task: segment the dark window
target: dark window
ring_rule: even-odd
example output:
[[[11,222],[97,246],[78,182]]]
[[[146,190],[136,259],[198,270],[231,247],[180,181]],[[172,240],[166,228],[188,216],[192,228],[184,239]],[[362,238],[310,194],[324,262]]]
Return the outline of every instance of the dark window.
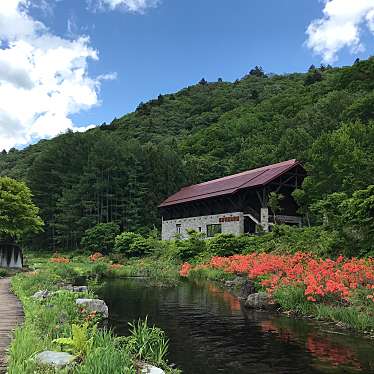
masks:
[[[209,224],[211,225],[207,225],[207,237],[213,237],[217,234],[221,233],[222,231],[222,225],[220,224]]]
[[[176,227],[176,232],[177,234],[181,234],[181,224],[177,224]]]
[[[198,231],[201,232],[202,230],[202,228],[200,227],[198,227]]]

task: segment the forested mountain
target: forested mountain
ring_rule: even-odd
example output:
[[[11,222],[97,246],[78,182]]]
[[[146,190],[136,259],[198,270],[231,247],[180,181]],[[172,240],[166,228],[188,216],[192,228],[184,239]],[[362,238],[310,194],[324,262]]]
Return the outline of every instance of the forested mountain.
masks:
[[[309,72],[285,75],[267,75],[259,68],[252,69],[248,75],[232,83],[221,81],[209,83],[204,80],[175,94],[161,96],[147,103],[141,103],[135,112],[83,133],[65,133],[49,141],[44,140],[23,150],[11,150],[0,155],[0,174],[25,180],[32,190],[36,204],[41,208],[41,215],[46,223],[45,232],[33,241],[34,246],[74,248],[78,245],[84,230],[100,222],[116,221],[124,230],[147,231],[160,224],[156,206],[164,198],[184,185],[203,181],[271,163],[294,158],[304,161],[309,174],[304,184],[305,193],[301,195],[304,208],[332,192],[343,191],[349,194],[374,182],[374,58],[364,61],[357,61],[350,67],[338,68],[310,66]]]

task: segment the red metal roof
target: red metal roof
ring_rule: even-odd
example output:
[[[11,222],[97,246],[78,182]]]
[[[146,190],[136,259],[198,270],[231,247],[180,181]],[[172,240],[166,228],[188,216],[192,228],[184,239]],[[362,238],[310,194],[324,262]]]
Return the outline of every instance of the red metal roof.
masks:
[[[300,162],[294,159],[291,160],[254,169],[233,175],[186,187],[183,188],[160,204],[159,207],[164,207],[213,197],[232,194],[244,188],[263,186],[267,184],[287,171],[300,164]]]

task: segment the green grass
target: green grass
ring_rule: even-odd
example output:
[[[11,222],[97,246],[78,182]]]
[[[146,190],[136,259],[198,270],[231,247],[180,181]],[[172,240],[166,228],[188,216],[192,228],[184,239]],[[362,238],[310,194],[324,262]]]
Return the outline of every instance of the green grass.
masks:
[[[192,280],[206,280],[223,282],[229,280],[235,279],[235,275],[231,273],[226,272],[220,269],[205,268],[201,268],[199,269],[192,269],[189,274],[188,278]]]
[[[374,331],[374,308],[367,300],[364,293],[360,295],[356,294],[350,305],[343,305],[336,303],[309,302],[305,299],[304,290],[302,287],[288,286],[290,287],[283,287],[277,290],[274,295],[275,300],[280,304],[283,310],[288,311],[292,311],[302,316],[313,317],[320,320],[331,321],[337,323],[342,323],[347,327],[363,332],[364,331]]]
[[[48,373],[99,374],[103,373],[110,374],[136,374],[135,361],[141,358],[153,364],[161,364],[169,373],[178,373],[168,367],[166,357],[167,349],[166,338],[162,331],[143,322],[138,322],[142,329],[134,329],[134,335],[126,338],[117,338],[109,331],[96,329],[97,317],[91,320],[89,326],[89,334],[92,338],[92,349],[88,350],[81,358],[83,362],[77,362],[67,369],[59,370],[37,364],[35,360],[36,354],[44,350],[58,350],[62,347],[54,340],[60,338],[70,338],[72,334],[72,323],[82,327],[86,315],[81,313],[75,302],[77,297],[95,297],[95,293],[74,293],[61,288],[65,284],[73,283],[76,277],[83,274],[92,275],[98,264],[90,262],[84,258],[77,260],[74,256],[70,264],[53,264],[49,262],[50,255],[39,258],[35,256],[28,263],[36,271],[29,273],[20,273],[12,278],[12,287],[24,306],[25,318],[24,324],[15,331],[9,352],[9,374],[40,374]],[[37,300],[31,297],[37,291],[46,289],[55,293],[44,300]],[[153,337],[152,343],[144,346],[133,344],[147,337]],[[90,282],[95,282],[95,278]]]

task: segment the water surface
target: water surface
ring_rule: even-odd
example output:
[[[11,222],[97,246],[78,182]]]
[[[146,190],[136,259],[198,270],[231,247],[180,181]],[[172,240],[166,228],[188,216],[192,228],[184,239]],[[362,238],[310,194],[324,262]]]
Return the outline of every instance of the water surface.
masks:
[[[176,364],[186,374],[204,374],[223,373],[232,374],[257,373],[261,374],[312,373],[374,373],[374,341],[358,336],[343,334],[334,330],[329,326],[305,320],[288,318],[284,316],[263,312],[246,310],[236,297],[212,283],[195,284],[187,281],[174,288],[159,288],[149,287],[146,279],[124,279],[110,281],[104,285],[100,292],[101,296],[108,304],[110,313],[110,324],[118,335],[126,335],[128,331],[128,323],[147,316],[150,322],[165,330],[170,341],[169,361]]]

